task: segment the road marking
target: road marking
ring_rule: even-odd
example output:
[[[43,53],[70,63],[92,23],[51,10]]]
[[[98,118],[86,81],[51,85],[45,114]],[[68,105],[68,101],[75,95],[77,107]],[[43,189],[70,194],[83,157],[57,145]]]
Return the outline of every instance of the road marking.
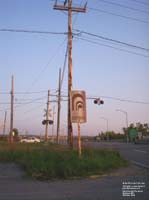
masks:
[[[148,152],[136,149],[132,149],[135,151],[142,153],[146,153]]]
[[[138,166],[149,169],[149,165],[144,164],[139,162],[137,162],[133,160],[131,160],[132,163]]]

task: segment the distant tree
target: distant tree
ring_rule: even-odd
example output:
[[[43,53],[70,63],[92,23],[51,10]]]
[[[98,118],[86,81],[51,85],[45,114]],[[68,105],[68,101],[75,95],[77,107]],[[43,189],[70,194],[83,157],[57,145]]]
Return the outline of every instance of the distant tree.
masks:
[[[107,135],[109,135],[109,140],[116,139],[124,139],[124,134],[117,133],[113,131],[109,131],[107,132],[102,132],[98,134],[98,138],[99,136],[101,140],[107,140]]]
[[[149,134],[149,124],[148,123],[142,124],[141,122],[137,122],[136,125],[133,123],[130,124],[128,128],[124,127],[123,130],[126,135],[127,131],[128,133],[130,129],[135,128],[139,131],[137,132],[141,132],[143,136],[144,135],[145,135]]]

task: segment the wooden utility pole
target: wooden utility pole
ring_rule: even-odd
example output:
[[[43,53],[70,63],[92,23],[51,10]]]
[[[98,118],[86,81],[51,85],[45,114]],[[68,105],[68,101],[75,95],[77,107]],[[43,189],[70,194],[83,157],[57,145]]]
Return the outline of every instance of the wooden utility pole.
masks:
[[[7,115],[7,111],[5,111],[5,113],[3,125],[3,136],[5,134],[6,124]]]
[[[82,152],[81,141],[80,128],[80,122],[79,120],[77,126],[78,124],[78,149],[79,159],[83,158],[82,157]]]
[[[53,106],[52,121],[53,119],[52,130],[52,136],[54,139],[54,127],[55,121],[55,117],[54,117],[56,112],[55,111],[55,106]]]
[[[9,139],[10,143],[13,143],[13,123],[14,109],[14,78],[12,75],[11,82],[11,94],[10,92],[11,96],[11,106],[10,121],[10,132]]]
[[[73,148],[73,131],[72,127],[71,112],[71,100],[72,82],[72,12],[86,12],[86,3],[85,6],[83,8],[79,7],[73,7],[72,4],[72,0],[65,0],[63,5],[57,5],[57,0],[55,2],[54,9],[58,10],[67,11],[68,11],[68,143],[71,149]]]
[[[50,90],[48,90],[47,104],[46,117],[45,131],[45,141],[48,141],[48,132],[49,118],[50,104]]]
[[[57,119],[57,133],[56,142],[59,143],[59,138],[60,124],[60,118],[61,104],[61,67],[59,70],[59,80],[58,95],[58,104]]]

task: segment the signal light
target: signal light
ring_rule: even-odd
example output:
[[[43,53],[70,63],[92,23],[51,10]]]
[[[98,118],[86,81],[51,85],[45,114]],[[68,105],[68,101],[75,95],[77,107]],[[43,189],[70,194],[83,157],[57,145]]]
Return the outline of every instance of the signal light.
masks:
[[[44,120],[43,119],[42,124],[45,125],[49,123],[51,126],[53,124],[53,120]]]
[[[104,101],[99,98],[98,98],[94,100],[94,104],[99,104],[97,105],[104,104]]]
[[[97,104],[98,103],[98,99],[95,99],[94,102],[94,104]]]
[[[104,104],[104,101],[102,100],[100,100],[100,104]]]
[[[53,120],[48,120],[49,124],[52,125],[53,124]]]
[[[46,120],[43,120],[42,123],[44,126],[46,124]]]

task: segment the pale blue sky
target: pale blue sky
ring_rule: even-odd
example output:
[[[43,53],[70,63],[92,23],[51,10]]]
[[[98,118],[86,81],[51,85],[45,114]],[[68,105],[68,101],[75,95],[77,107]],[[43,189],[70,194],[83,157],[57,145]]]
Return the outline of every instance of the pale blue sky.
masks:
[[[146,57],[118,50],[97,44],[88,42],[80,39],[90,39],[95,42],[97,42],[96,38],[81,34],[81,36],[73,39],[73,89],[85,90],[88,97],[98,97],[102,96],[109,97],[114,97],[136,101],[149,102],[149,94],[148,90],[149,82],[149,57]],[[11,75],[13,74],[15,78],[15,92],[20,92],[45,91],[50,89],[52,94],[56,94],[56,90],[58,86],[58,68],[63,66],[67,40],[66,35],[51,35],[5,32],[0,32],[0,92],[10,92],[10,87]],[[114,2],[134,9],[138,9],[138,11],[110,4],[106,1],[94,0],[88,0],[88,6],[87,13],[73,14],[73,27],[77,29],[139,46],[149,49],[149,5],[138,3],[131,0],[108,0],[108,2]],[[34,30],[58,32],[67,32],[67,13],[59,11],[53,10],[54,1],[46,0],[0,0],[0,29],[15,29]],[[101,106],[94,105],[92,100],[87,100],[87,123],[82,126],[82,134],[95,135],[100,131],[106,131],[106,122],[99,117],[109,118],[109,130],[120,131],[125,124],[125,117],[123,113],[114,111],[120,109],[127,111],[128,115],[129,123],[136,122],[149,123],[149,104],[138,104],[118,101],[103,97],[105,104]],[[15,94],[15,103],[26,101],[23,99],[31,99],[42,98],[39,103],[33,103],[26,105],[22,105],[15,110],[15,115],[14,126],[23,131],[27,130],[34,133],[44,133],[44,128],[41,124],[43,117],[47,92],[38,94],[24,95]],[[0,94],[0,126],[4,117],[4,112],[8,107],[7,129],[9,129],[9,105],[2,104],[10,101],[10,95]],[[98,43],[122,49],[149,56],[149,52],[130,48],[124,46],[98,40]],[[67,119],[67,109],[66,102],[62,102],[62,131],[65,132]],[[63,84],[63,94],[67,94],[67,66]],[[85,0],[72,1],[76,4],[84,6]],[[121,16],[117,16],[94,10],[90,8],[94,8]],[[122,16],[130,17],[138,20],[127,19]],[[51,104],[51,107],[57,108],[57,104]],[[55,126],[56,124],[56,114],[55,116]]]

